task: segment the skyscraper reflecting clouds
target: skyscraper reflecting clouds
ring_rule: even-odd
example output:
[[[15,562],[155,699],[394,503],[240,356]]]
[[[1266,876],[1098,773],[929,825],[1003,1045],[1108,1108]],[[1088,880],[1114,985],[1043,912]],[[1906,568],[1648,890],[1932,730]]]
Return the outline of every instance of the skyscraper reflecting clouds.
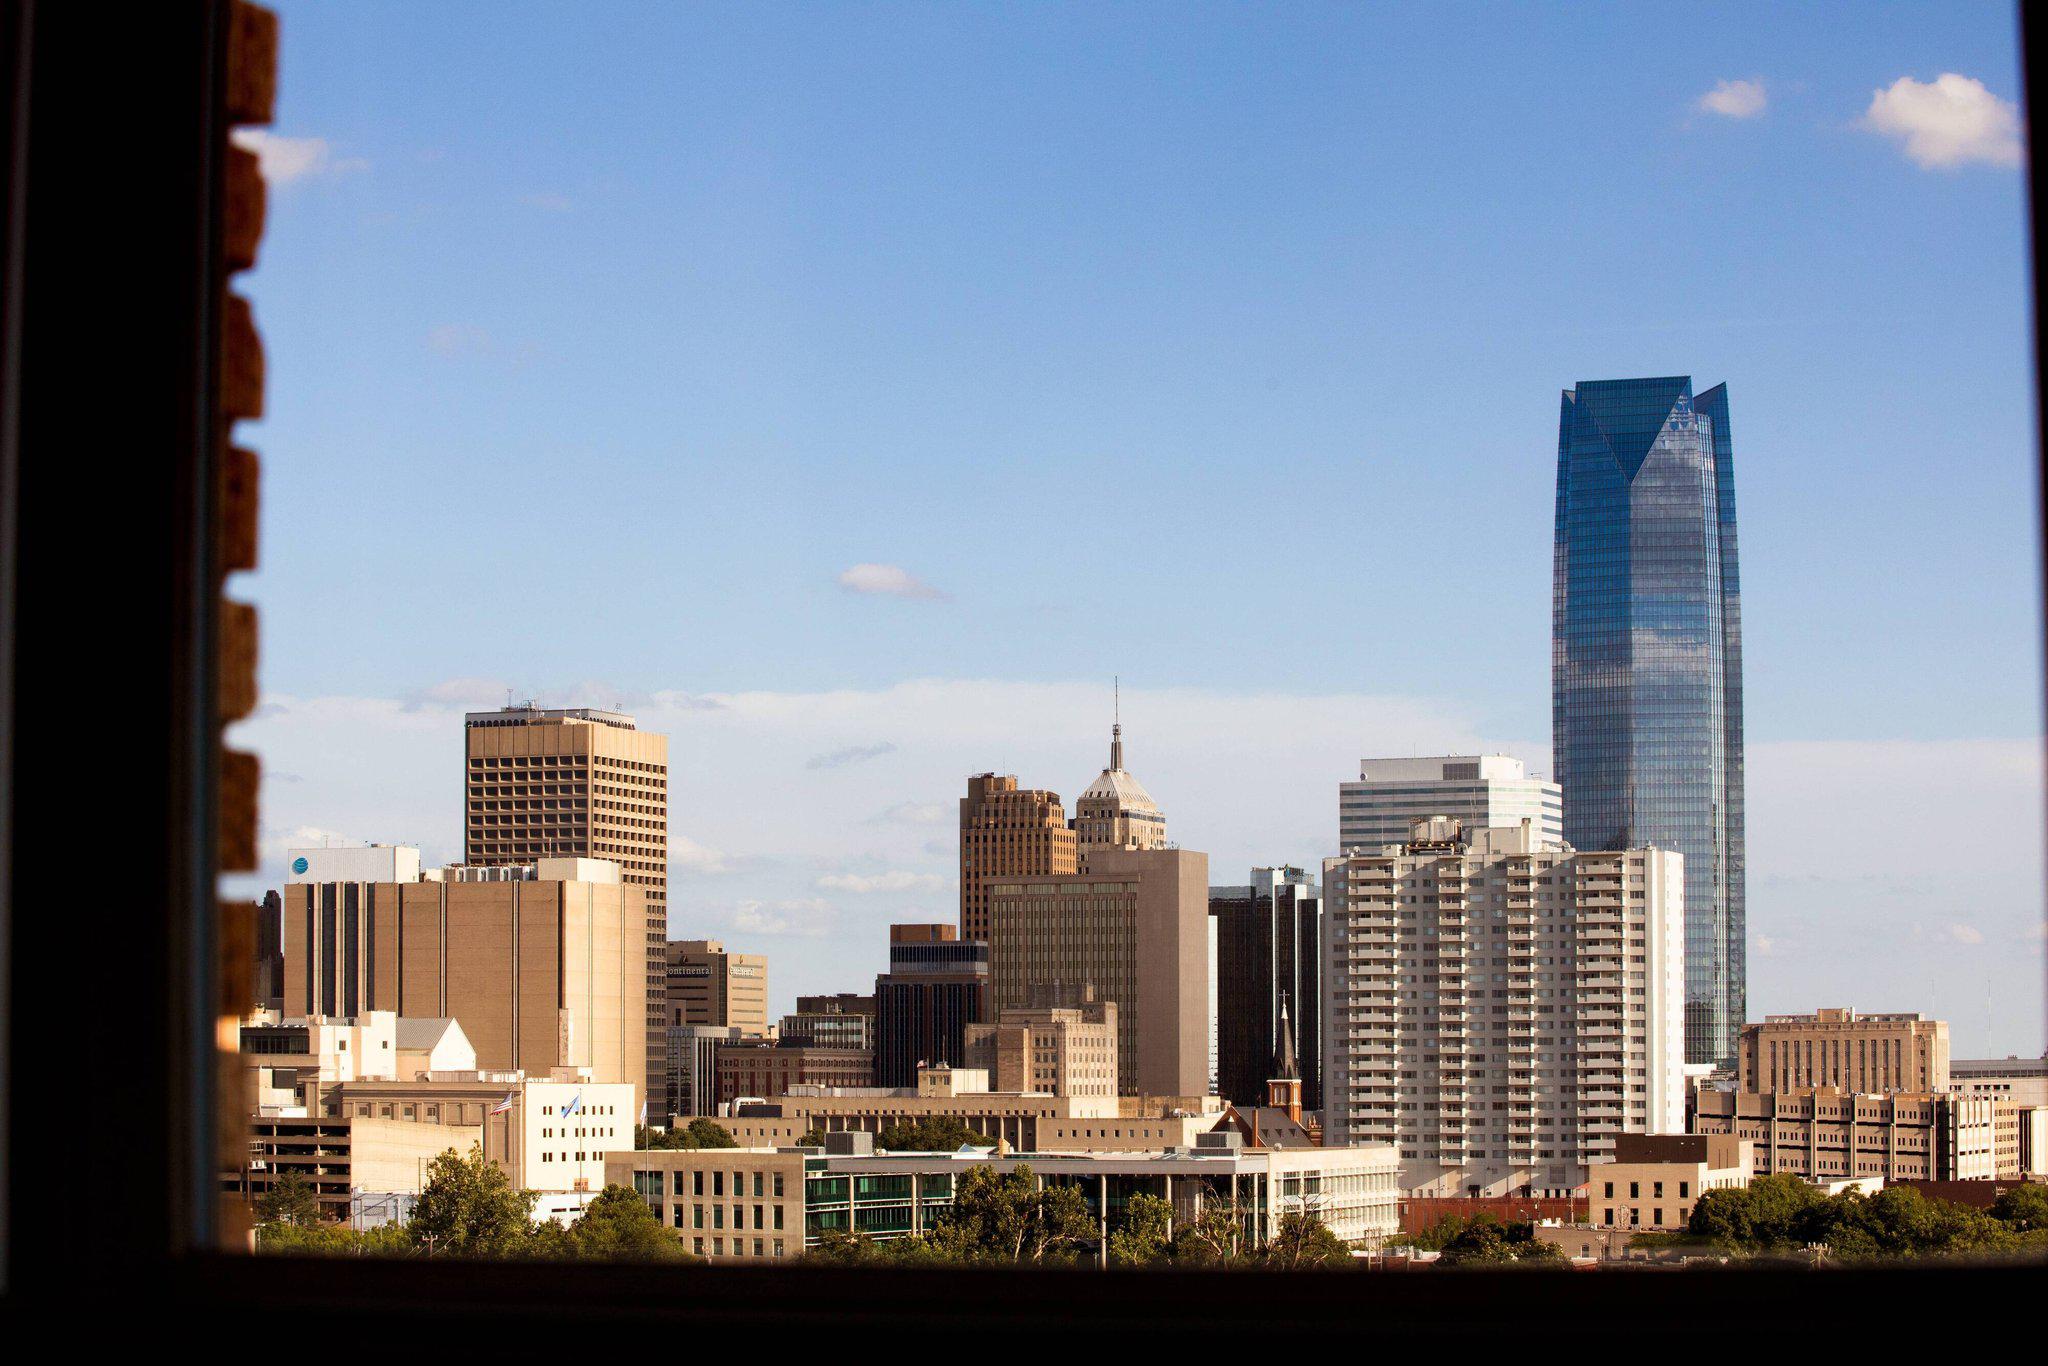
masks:
[[[1690,1062],[1731,1060],[1745,1012],[1743,762],[1740,602],[1731,443],[1725,384],[1694,396],[1690,376],[1583,382],[1562,394],[1554,556],[1553,731],[1555,775],[1564,788],[1564,837],[1580,850],[1605,850],[1653,843],[1685,855],[1685,1054]]]

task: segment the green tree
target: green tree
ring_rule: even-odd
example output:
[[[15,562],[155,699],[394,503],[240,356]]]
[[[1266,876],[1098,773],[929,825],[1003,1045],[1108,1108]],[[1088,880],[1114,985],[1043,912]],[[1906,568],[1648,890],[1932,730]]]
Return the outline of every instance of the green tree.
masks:
[[[2035,1182],[2028,1182],[2002,1192],[1991,1207],[1991,1217],[2018,1234],[2048,1230],[2048,1187]]]
[[[1114,1266],[1148,1266],[1164,1262],[1170,1256],[1172,1209],[1170,1203],[1162,1198],[1142,1193],[1131,1196],[1123,1220],[1110,1232],[1107,1247],[1107,1261]]]
[[[738,1144],[729,1131],[709,1118],[697,1117],[681,1128],[658,1130],[636,1125],[635,1144],[640,1150],[688,1150],[736,1148]]]
[[[1289,1212],[1281,1217],[1274,1234],[1262,1252],[1260,1259],[1263,1265],[1276,1269],[1348,1267],[1352,1262],[1350,1249],[1314,1212]]]
[[[569,1245],[576,1257],[589,1260],[626,1261],[680,1261],[689,1257],[677,1235],[664,1228],[644,1199],[632,1189],[621,1185],[607,1185],[567,1230]]]
[[[1074,1261],[1093,1240],[1097,1228],[1078,1189],[1058,1184],[1039,1190],[1028,1165],[1021,1165],[1008,1173],[998,1173],[992,1166],[972,1166],[958,1178],[952,1206],[942,1215],[929,1240],[943,1257],[958,1261],[1018,1264]]]
[[[805,1132],[797,1141],[797,1146],[802,1147],[822,1148],[825,1144],[825,1137],[823,1132],[820,1128],[814,1127]]]
[[[995,1141],[973,1129],[956,1116],[929,1116],[908,1124],[898,1123],[885,1127],[879,1136],[879,1147],[892,1151],[952,1152],[964,1146],[987,1148],[995,1146]]]
[[[449,1149],[432,1161],[410,1225],[413,1242],[430,1253],[480,1257],[509,1257],[523,1254],[532,1231],[532,1210],[537,1197],[533,1192],[516,1189],[500,1166],[485,1158],[480,1144],[472,1144],[467,1157]]]
[[[1565,1259],[1559,1249],[1535,1237],[1533,1224],[1527,1223],[1504,1224],[1488,1215],[1481,1215],[1471,1221],[1441,1249],[1438,1264],[1449,1267],[1487,1265],[1562,1263]]]
[[[414,1248],[409,1232],[403,1225],[393,1223],[359,1231],[337,1223],[292,1224],[285,1221],[260,1225],[257,1230],[257,1250],[265,1254],[316,1256],[374,1256],[397,1257],[412,1255]]]
[[[1239,1202],[1212,1196],[1201,1202],[1199,1213],[1192,1221],[1182,1221],[1173,1238],[1172,1254],[1177,1265],[1218,1267],[1236,1264],[1249,1249],[1245,1230],[1248,1214]]]
[[[321,1222],[321,1210],[315,1187],[297,1170],[288,1169],[280,1174],[273,1184],[256,1200],[256,1213],[259,1224],[305,1227]]]

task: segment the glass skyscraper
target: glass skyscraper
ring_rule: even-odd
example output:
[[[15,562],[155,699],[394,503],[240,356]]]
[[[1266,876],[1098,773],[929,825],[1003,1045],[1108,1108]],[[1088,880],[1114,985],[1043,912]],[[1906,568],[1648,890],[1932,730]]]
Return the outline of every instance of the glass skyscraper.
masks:
[[[1694,396],[1690,376],[1581,382],[1562,394],[1554,551],[1553,768],[1563,788],[1565,839],[1583,851],[1654,845],[1684,854],[1686,1058],[1690,1063],[1731,1061],[1746,1009],[1741,634],[1732,451],[1725,385]]]

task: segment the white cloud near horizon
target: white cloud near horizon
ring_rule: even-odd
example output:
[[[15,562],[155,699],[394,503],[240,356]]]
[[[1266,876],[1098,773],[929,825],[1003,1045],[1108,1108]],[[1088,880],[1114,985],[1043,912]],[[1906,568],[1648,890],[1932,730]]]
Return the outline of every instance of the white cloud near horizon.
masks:
[[[873,596],[887,596],[920,601],[946,601],[950,595],[934,587],[900,566],[880,563],[860,563],[850,567],[835,577],[840,587],[851,593]]]
[[[1761,79],[1719,80],[1713,88],[1700,97],[1696,107],[1702,111],[1733,119],[1742,120],[1756,117],[1765,111],[1768,101],[1766,89]]]
[[[2000,99],[1976,79],[1945,72],[1928,84],[1903,76],[1888,87],[1874,92],[1861,126],[1899,142],[1906,156],[1924,169],[1950,170],[1973,164],[2017,168],[2025,159],[2017,103]]]
[[[361,157],[341,158],[335,156],[331,145],[326,139],[317,137],[288,137],[257,128],[240,128],[233,132],[231,139],[235,144],[256,154],[261,172],[267,185],[277,189],[304,180],[325,176],[336,176],[369,169],[369,162]]]
[[[630,702],[640,725],[671,737],[671,933],[679,937],[742,936],[770,956],[778,1011],[798,992],[864,990],[885,963],[887,923],[953,919],[958,855],[948,828],[968,774],[994,769],[1073,798],[1107,763],[1109,690],[1095,684],[922,678],[879,688],[800,693],[652,691]],[[1958,1054],[2041,1050],[2042,743],[2022,740],[1755,742],[1748,748],[1750,1013],[1832,1006],[1925,1011],[1952,1019]],[[1547,773],[1548,744],[1485,735],[1458,706],[1396,695],[1125,689],[1126,762],[1166,810],[1171,838],[1209,854],[1212,883],[1240,883],[1252,866],[1294,862],[1315,870],[1335,846],[1336,788],[1371,754],[1509,752]],[[338,839],[417,843],[431,864],[460,858],[462,718],[482,690],[472,680],[390,698],[273,696],[233,737],[259,753],[269,774],[264,791],[266,887],[280,880],[285,846]],[[842,746],[848,734],[898,736],[889,763],[811,769],[805,760]],[[551,689],[559,706],[613,698]]]

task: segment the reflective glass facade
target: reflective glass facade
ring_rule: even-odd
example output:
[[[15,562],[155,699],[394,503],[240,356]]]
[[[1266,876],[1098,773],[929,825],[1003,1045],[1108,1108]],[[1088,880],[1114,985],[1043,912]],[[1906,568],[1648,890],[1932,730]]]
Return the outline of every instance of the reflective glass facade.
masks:
[[[1690,376],[1581,383],[1562,395],[1554,555],[1553,732],[1555,775],[1564,788],[1564,838],[1580,850],[1607,850],[1647,844],[1679,851],[1685,859],[1685,1031],[1688,1062],[1731,1061],[1745,1012],[1743,762],[1740,604],[1730,430],[1725,385],[1694,396]]]

